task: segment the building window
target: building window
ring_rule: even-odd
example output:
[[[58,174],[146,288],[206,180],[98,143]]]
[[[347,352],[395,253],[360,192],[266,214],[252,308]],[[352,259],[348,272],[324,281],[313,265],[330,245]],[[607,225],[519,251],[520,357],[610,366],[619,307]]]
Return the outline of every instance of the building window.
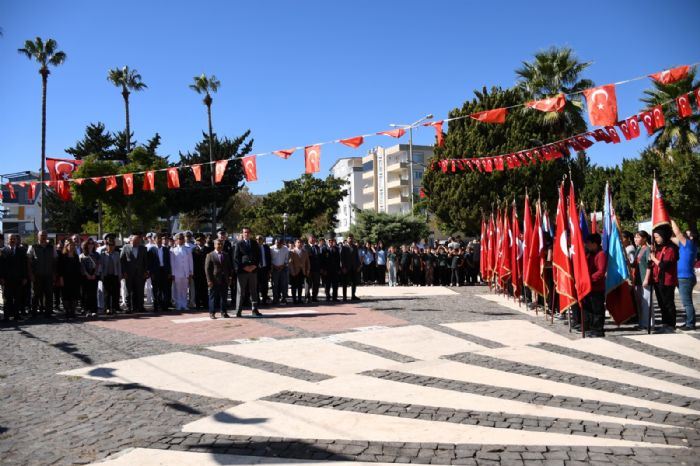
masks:
[[[373,171],[374,162],[373,161],[369,161],[364,163],[362,168],[364,172],[368,172]]]
[[[420,171],[414,171],[414,179],[417,180],[421,180],[423,175],[424,174]]]

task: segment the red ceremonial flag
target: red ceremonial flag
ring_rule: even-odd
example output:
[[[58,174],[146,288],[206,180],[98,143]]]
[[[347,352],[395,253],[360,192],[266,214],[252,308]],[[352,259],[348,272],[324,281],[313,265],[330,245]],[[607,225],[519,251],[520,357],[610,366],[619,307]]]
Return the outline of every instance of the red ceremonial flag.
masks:
[[[502,156],[500,156],[494,158],[495,169],[498,171],[504,171],[504,160]]]
[[[33,181],[29,183],[28,190],[28,198],[30,201],[34,199],[35,198],[37,182]]]
[[[51,181],[67,180],[71,178],[73,173],[78,166],[82,164],[82,160],[58,159],[50,158],[46,158],[46,163],[50,178]]]
[[[143,192],[144,191],[155,191],[155,175],[154,171],[146,171],[144,175],[144,179],[142,187]]]
[[[72,197],[68,181],[64,180],[57,180],[56,183],[56,192],[60,199],[64,201],[68,201],[72,200]],[[116,184],[116,179],[115,182]]]
[[[80,178],[76,179],[73,179],[73,182],[81,186],[85,182],[85,178]]]
[[[106,191],[109,191],[116,188],[117,186],[116,176],[112,175],[110,176],[105,177],[106,183]]]
[[[663,198],[658,186],[656,179],[654,178],[652,190],[652,212],[651,216],[652,230],[658,226],[666,224],[670,224],[670,218],[665,206]]]
[[[196,182],[201,182],[201,164],[191,165],[191,167]]]
[[[355,137],[344,139],[339,140],[339,142],[347,146],[352,148],[356,148],[363,144],[364,140],[365,139],[361,136],[356,136],[358,137]]]
[[[569,213],[568,217],[570,236],[570,248],[569,253],[571,260],[574,279],[575,277],[575,287],[579,304],[590,292],[592,287],[591,282],[586,255],[585,256],[584,244],[577,213],[574,186],[572,182],[570,186],[569,203]]]
[[[596,141],[610,143],[611,139],[607,132],[606,132],[602,129],[597,129],[592,132],[589,133]]]
[[[257,181],[257,173],[256,156],[254,155],[243,157],[242,162],[245,177],[247,182]]]
[[[178,189],[180,186],[179,175],[177,167],[172,167],[167,169],[167,189]]]
[[[595,211],[595,209],[591,214],[591,233],[599,233],[597,227],[597,215]]]
[[[402,137],[405,133],[405,131],[403,128],[399,128],[399,129],[384,131],[376,133],[378,135],[386,135],[391,137],[398,138]]]
[[[553,245],[552,266],[553,266],[556,289],[559,295],[560,308],[559,309],[560,313],[566,310],[576,303],[574,288],[574,279],[569,256],[569,247],[567,231],[567,219],[563,183],[562,181],[559,190],[559,198],[557,206],[556,227],[556,237]]]
[[[638,123],[637,116],[636,115],[627,119],[626,121],[629,132],[631,138],[636,138],[640,136],[640,128]]]
[[[649,136],[653,134],[654,130],[656,129],[653,115],[651,111],[644,111],[639,116],[643,123],[646,129]]]
[[[480,275],[482,281],[486,281],[486,270],[487,262],[486,260],[487,254],[486,231],[485,220],[482,212],[481,230],[480,243]]]
[[[284,159],[288,159],[296,150],[296,148],[291,148],[289,149],[273,151],[273,154],[278,156]]]
[[[16,195],[14,187],[12,184],[13,183],[8,182],[6,185],[8,189],[10,197],[10,199],[16,199]]]
[[[431,126],[435,128],[436,132],[437,143],[438,147],[443,147],[444,145],[444,137],[442,132],[443,126],[443,120],[432,122],[431,122],[423,124],[423,126]]]
[[[631,139],[631,135],[626,121],[621,121],[617,123],[617,124],[626,140],[630,140]]]
[[[545,99],[541,100],[533,101],[526,103],[526,106],[532,108],[545,112],[559,112],[563,111],[566,102],[564,93],[559,95]]]
[[[499,280],[499,287],[500,285],[500,278],[503,272],[501,267],[502,265],[501,259],[502,259],[503,230],[501,214],[501,210],[497,209],[496,223],[495,225],[496,229],[495,238],[495,246],[494,265],[493,269],[496,277],[495,278]]]
[[[90,178],[95,184],[99,184],[103,178],[104,177],[94,177]]]
[[[606,126],[605,128],[611,141],[615,144],[621,143],[621,139],[614,126]]]
[[[320,163],[321,149],[320,145],[314,145],[305,147],[305,173],[309,174],[316,173],[320,171]]]
[[[133,173],[127,173],[129,174],[124,174],[122,178],[123,190],[123,194],[128,196],[133,195]]]
[[[652,113],[654,120],[654,124],[655,128],[660,128],[665,126],[665,119],[661,104],[656,106],[652,108]]]
[[[534,292],[544,297],[546,296],[546,288],[542,277],[544,262],[544,242],[541,215],[541,206],[539,200],[536,206],[535,220],[532,226],[532,230],[528,247],[528,262],[527,267],[524,271],[524,283]]]
[[[499,108],[497,109],[490,110],[474,113],[468,116],[471,118],[482,122],[489,123],[504,124],[507,113],[507,108]]]
[[[529,202],[529,198],[526,191],[524,203],[524,213],[523,234],[522,249],[523,247],[522,258],[522,273],[524,276],[524,271],[528,268],[529,260],[529,246],[532,230],[532,223],[531,212]]]
[[[501,287],[505,289],[513,271],[512,266],[511,253],[514,241],[513,235],[508,214],[508,209],[505,207],[503,214],[502,252],[501,265],[501,269],[502,273],[500,277],[501,283]]]
[[[495,239],[495,231],[493,213],[491,211],[487,233],[487,278],[489,282],[493,276],[495,261],[495,252],[496,248]]]
[[[601,126],[609,126],[614,125],[617,121],[617,105],[616,100],[615,85],[610,84],[582,91],[586,97],[589,116],[592,125]]]
[[[520,282],[521,278],[522,258],[522,251],[520,245],[520,228],[516,205],[514,199],[512,206],[512,240],[510,256],[511,256],[511,280],[513,291],[513,295],[515,298],[519,298],[521,294],[521,286]]]
[[[649,75],[653,79],[661,84],[670,84],[678,81],[683,79],[687,77],[690,67],[687,65],[682,66],[666,70]]]
[[[675,98],[679,116],[683,119],[692,115],[692,109],[690,103],[688,93]]]
[[[219,184],[222,180],[228,163],[228,159],[224,159],[222,160],[217,160],[215,163],[215,174],[214,172],[215,178],[215,183]]]

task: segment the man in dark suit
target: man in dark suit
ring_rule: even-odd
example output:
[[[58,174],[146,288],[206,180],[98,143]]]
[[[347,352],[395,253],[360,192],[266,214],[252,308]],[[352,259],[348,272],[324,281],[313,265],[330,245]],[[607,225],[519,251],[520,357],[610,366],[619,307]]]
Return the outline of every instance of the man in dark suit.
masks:
[[[248,296],[251,302],[252,312],[253,316],[261,316],[258,307],[257,278],[257,268],[260,261],[260,253],[259,244],[250,238],[250,228],[244,227],[241,232],[241,238],[236,244],[234,248],[233,260],[234,270],[237,276],[236,316],[241,317],[243,304]]]
[[[25,294],[23,288],[29,281],[29,272],[28,261],[25,247],[21,245],[20,236],[17,234],[11,234],[9,238],[9,247],[4,249],[3,277],[4,281],[3,287],[4,313],[4,320],[7,321],[11,317],[18,321],[25,304]]]
[[[141,238],[138,234],[131,235],[131,241],[122,248],[120,256],[122,272],[126,282],[127,294],[127,313],[138,312],[143,312],[144,308],[144,287],[148,272],[147,248],[141,242]]]
[[[205,269],[205,262],[207,254],[214,250],[206,244],[204,235],[199,234],[196,238],[196,242],[194,248],[192,249],[194,282],[195,292],[195,305],[198,310],[208,309],[208,291],[206,274]]]
[[[222,318],[229,318],[226,309],[228,289],[231,278],[232,265],[230,255],[226,254],[224,250],[224,242],[221,238],[214,241],[214,250],[206,255],[205,264],[205,272],[209,294],[209,313],[211,319],[215,319],[215,312],[219,310]]]
[[[310,267],[310,272],[305,281],[305,298],[307,303],[317,302],[320,283],[320,254],[321,252],[314,235],[308,235],[308,242],[304,247],[309,257]]]
[[[328,246],[322,249],[320,264],[320,269],[323,277],[325,288],[326,301],[338,301],[338,290],[340,271],[340,264],[341,260],[340,253],[340,249],[337,245],[335,237],[328,238]]]
[[[268,294],[271,266],[271,251],[269,246],[265,242],[263,235],[257,235],[256,238],[259,249],[259,255],[260,257],[257,272],[257,287],[260,298],[260,302],[263,304],[267,304],[269,300]]]
[[[232,242],[228,238],[227,231],[223,228],[217,229],[217,238],[222,241],[224,254],[228,254],[233,264],[233,256],[234,248]],[[237,293],[237,285],[236,274],[235,270],[231,270],[232,277],[230,287],[231,304],[235,306],[235,301]],[[228,300],[228,289],[226,295]]]
[[[343,301],[347,301],[347,285],[351,286],[351,298],[354,302],[360,299],[356,296],[356,288],[359,282],[360,271],[362,263],[358,246],[354,241],[354,237],[351,233],[347,238],[347,244],[342,246],[340,257],[341,275],[343,294]]]
[[[172,272],[170,260],[170,252],[169,247],[163,245],[163,238],[166,234],[162,233],[156,237],[156,245],[147,250],[148,262],[148,269],[151,279],[153,291],[153,312],[168,311],[171,304],[171,282]]]

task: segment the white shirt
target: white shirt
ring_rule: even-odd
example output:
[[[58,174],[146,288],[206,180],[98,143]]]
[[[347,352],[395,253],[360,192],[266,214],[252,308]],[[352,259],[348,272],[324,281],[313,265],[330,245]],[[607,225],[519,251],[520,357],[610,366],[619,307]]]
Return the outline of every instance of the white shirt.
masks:
[[[275,245],[270,248],[271,250],[271,261],[273,266],[278,267],[285,266],[288,264],[289,256],[289,251],[287,247],[283,245],[280,249]]]
[[[188,276],[193,274],[193,268],[192,255],[186,246],[175,246],[170,248],[170,256],[172,272],[173,277],[178,278],[187,278]]]

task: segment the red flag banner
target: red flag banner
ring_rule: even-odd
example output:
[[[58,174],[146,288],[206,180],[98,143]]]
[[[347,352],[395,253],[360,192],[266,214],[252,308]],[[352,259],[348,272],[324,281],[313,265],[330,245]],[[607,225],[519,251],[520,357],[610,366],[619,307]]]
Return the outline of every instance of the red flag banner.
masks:
[[[102,181],[103,177],[94,177],[90,178],[95,184],[99,184]]]
[[[321,149],[320,145],[311,146],[305,147],[305,173],[309,174],[316,173],[320,171],[320,163]]]
[[[653,79],[661,84],[670,84],[678,81],[683,79],[687,77],[690,67],[687,65],[686,65],[666,70],[649,75]]]
[[[487,264],[486,257],[487,252],[486,233],[485,219],[482,212],[481,230],[480,243],[480,256],[479,258],[480,262],[479,266],[480,270],[481,281],[487,281],[486,276],[486,268]]]
[[[48,180],[44,181],[44,183],[45,186],[50,188],[55,182]]]
[[[198,164],[191,166],[192,171],[196,182],[201,182],[201,164]]]
[[[8,182],[6,185],[7,186],[10,197],[10,199],[16,199],[16,194],[13,184]]]
[[[596,141],[610,143],[611,139],[607,132],[606,132],[602,129],[597,129],[592,132],[589,133]]]
[[[73,182],[81,186],[82,186],[85,181],[85,178],[79,178],[77,179],[73,179]]]
[[[513,201],[512,210],[512,240],[510,256],[511,260],[511,280],[513,291],[513,295],[515,298],[519,298],[521,294],[521,283],[522,251],[520,247],[520,228],[515,201]]]
[[[690,104],[689,97],[688,93],[675,98],[679,116],[683,119],[692,115],[692,109]]]
[[[106,191],[109,191],[116,188],[117,187],[117,183],[116,176],[112,175],[110,176],[105,177],[106,183]]]
[[[440,121],[426,123],[422,126],[431,126],[435,128],[438,148],[439,147],[443,147],[444,145],[443,126],[444,121],[440,119]]]
[[[592,125],[601,126],[613,126],[617,121],[617,106],[615,89],[615,85],[611,84],[582,91],[586,97],[589,116],[590,121]]]
[[[531,288],[533,292],[537,293],[544,297],[547,290],[542,275],[543,271],[544,253],[544,241],[542,228],[541,211],[539,200],[536,207],[535,220],[532,226],[532,230],[528,247],[528,253],[529,257],[527,269],[524,269],[524,283]]]
[[[574,288],[574,279],[569,254],[569,247],[567,231],[567,219],[565,203],[563,181],[559,189],[559,198],[557,206],[556,227],[556,237],[553,245],[552,264],[554,270],[554,274],[556,289],[559,295],[560,308],[559,309],[560,313],[566,310],[576,303]]]
[[[621,143],[621,139],[614,126],[606,126],[605,128],[611,141],[615,144]]]
[[[35,198],[37,182],[33,181],[29,183],[28,190],[28,198],[30,201],[35,199],[33,198]]]
[[[215,162],[215,180],[214,180],[217,184],[221,182],[225,173],[226,168],[228,163],[228,159],[222,159],[224,160],[219,160]]]
[[[570,236],[570,247],[569,254],[571,259],[577,297],[580,303],[586,295],[590,293],[592,287],[587,260],[585,253],[582,235],[578,218],[575,196],[574,186],[572,182],[570,186],[568,217]]]
[[[637,119],[637,115],[631,117],[626,120],[627,126],[629,129],[629,133],[631,138],[636,138],[640,136],[640,129],[639,124]]]
[[[247,182],[257,181],[257,173],[256,156],[252,155],[242,158],[242,163],[245,177]]]
[[[355,137],[344,139],[339,140],[340,143],[352,148],[357,148],[364,143],[364,139],[362,136],[358,136],[356,137]]]
[[[658,187],[656,179],[654,178],[652,190],[652,212],[651,216],[652,230],[658,226],[666,224],[670,224],[670,217],[664,203],[663,197]]]
[[[489,123],[504,124],[507,113],[507,108],[499,108],[497,109],[490,110],[474,113],[469,115],[469,117],[478,121]]]
[[[655,129],[655,124],[653,115],[651,111],[646,111],[639,114],[639,117],[644,125],[646,129],[649,136],[651,136]]]
[[[68,201],[72,200],[72,197],[68,180],[57,180],[56,183],[56,192],[60,199],[64,201]],[[116,179],[115,182],[116,184]]]
[[[378,135],[384,135],[396,138],[400,138],[405,134],[405,130],[403,128],[399,128],[394,130],[384,131],[376,133]],[[313,147],[318,147],[316,146],[310,146]]]
[[[654,125],[656,129],[660,128],[665,126],[665,119],[661,104],[656,106],[652,108],[652,113],[654,120]]]
[[[144,191],[155,191],[155,172],[153,171],[146,171],[144,175],[144,179],[142,187],[143,192]]]
[[[172,167],[167,169],[167,189],[178,189],[180,186],[179,173],[177,167]]]
[[[57,159],[51,158],[46,158],[46,163],[50,178],[52,181],[67,180],[72,178],[72,174],[76,169],[76,168],[82,164],[82,160]]]
[[[289,149],[273,151],[273,154],[280,157],[284,159],[288,159],[296,150],[296,148],[289,148]]]
[[[566,101],[564,93],[559,95],[545,99],[541,100],[533,101],[526,103],[526,106],[532,108],[545,112],[559,112],[563,111]]]
[[[124,174],[122,177],[123,193],[128,196],[133,195],[133,173],[127,173],[129,174]]]
[[[626,121],[621,121],[617,123],[617,124],[626,140],[628,140],[632,139],[630,133],[629,128]]]

